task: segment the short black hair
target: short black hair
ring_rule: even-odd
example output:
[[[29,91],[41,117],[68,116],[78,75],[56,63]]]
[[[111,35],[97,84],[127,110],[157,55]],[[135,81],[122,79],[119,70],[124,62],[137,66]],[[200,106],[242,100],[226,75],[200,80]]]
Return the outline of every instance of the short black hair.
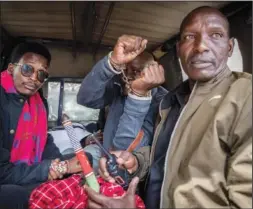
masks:
[[[184,17],[183,21],[181,22],[180,29],[180,34],[181,34],[189,18],[191,18],[191,16],[195,13],[201,12],[201,10],[205,10],[205,9],[207,10],[214,11],[222,17],[226,23],[228,36],[230,37],[230,26],[229,22],[227,18],[219,9],[209,6],[202,6],[198,7],[194,9]]]
[[[36,42],[25,42],[18,44],[13,50],[11,54],[10,61],[12,63],[17,63],[25,53],[33,53],[38,54],[46,58],[48,66],[50,65],[51,59],[51,55],[48,49],[43,45]]]

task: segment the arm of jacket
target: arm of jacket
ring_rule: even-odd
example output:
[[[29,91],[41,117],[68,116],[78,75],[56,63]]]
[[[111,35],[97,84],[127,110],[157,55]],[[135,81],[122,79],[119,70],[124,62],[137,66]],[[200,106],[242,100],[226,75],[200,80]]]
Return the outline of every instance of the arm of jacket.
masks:
[[[114,82],[113,77],[118,74],[120,74],[113,70],[109,63],[108,56],[106,56],[98,62],[92,69],[90,73],[86,76],[82,82],[81,86],[77,95],[77,102],[78,104],[86,106],[92,108],[100,109],[111,103],[111,102],[114,97],[115,88],[114,87]]]
[[[252,208],[252,93],[250,93],[246,101],[241,110],[241,113],[236,123],[233,133],[231,147],[231,154],[228,161],[229,166],[228,167],[227,181],[228,191],[228,196],[231,208]]]
[[[138,163],[138,169],[131,175],[131,179],[132,178],[136,176],[139,177],[142,182],[145,178],[147,174],[149,169],[150,153],[151,147],[149,146],[144,146],[146,147],[142,147],[135,152],[133,153],[137,159]]]
[[[51,134],[48,134],[47,137],[47,142],[45,146],[44,151],[42,155],[42,159],[49,159],[54,160],[52,159],[60,158],[62,161],[63,157],[60,152],[58,147],[56,146],[54,142],[53,137]]]
[[[113,139],[113,148],[116,150],[126,150],[135,138],[140,130],[143,129],[144,133],[144,136],[141,142],[137,148],[149,145],[151,140],[152,140],[153,134],[153,129],[152,118],[149,119],[151,120],[144,120],[149,110],[152,97],[149,97],[141,98],[131,94],[129,94],[126,99],[124,107],[124,111],[121,117],[120,118],[117,130],[114,138]],[[149,115],[150,118],[153,115]]]
[[[140,129],[143,129],[144,133],[144,136],[140,144],[137,149],[144,146],[149,146],[152,144],[155,126],[156,117],[158,113],[159,109],[159,105],[162,99],[168,92],[167,90],[160,86],[160,87],[152,89],[152,97],[147,97],[141,98],[129,93],[124,105],[124,111],[120,119],[117,131],[113,140],[113,147],[119,150],[126,150],[133,140],[137,135]]]
[[[23,185],[36,183],[45,181],[48,179],[48,175],[49,169],[51,162],[51,160],[44,160],[40,163],[29,166],[27,164],[23,163],[16,165],[10,162],[10,151],[7,149],[3,148],[3,146],[0,146],[0,185],[3,184],[12,184]]]

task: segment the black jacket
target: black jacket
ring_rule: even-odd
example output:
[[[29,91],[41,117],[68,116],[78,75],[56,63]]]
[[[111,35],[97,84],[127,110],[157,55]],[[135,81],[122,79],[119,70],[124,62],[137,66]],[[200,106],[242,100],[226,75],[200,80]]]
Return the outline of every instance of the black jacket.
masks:
[[[48,173],[50,164],[52,159],[59,158],[63,158],[59,150],[54,143],[51,135],[48,135],[47,142],[42,156],[42,160],[40,163],[29,166],[27,164],[23,163],[16,165],[10,162],[10,153],[18,121],[23,108],[24,102],[26,99],[24,96],[15,94],[9,94],[5,93],[4,89],[0,85],[0,184],[11,184],[24,185],[37,183],[46,181],[48,177]],[[41,94],[44,103],[47,109],[47,102]]]
[[[170,138],[175,126],[181,112],[184,107],[186,102],[186,98],[190,95],[190,90],[188,81],[186,81],[180,85],[164,97],[161,106],[162,109],[164,104],[169,105],[171,108],[164,124],[161,128],[159,138],[157,139],[153,162],[150,168],[149,174],[146,182],[147,186],[145,189],[145,198],[144,196],[145,204],[147,209],[159,208],[160,200],[160,194],[163,180],[164,176],[164,167],[167,150],[169,146]]]

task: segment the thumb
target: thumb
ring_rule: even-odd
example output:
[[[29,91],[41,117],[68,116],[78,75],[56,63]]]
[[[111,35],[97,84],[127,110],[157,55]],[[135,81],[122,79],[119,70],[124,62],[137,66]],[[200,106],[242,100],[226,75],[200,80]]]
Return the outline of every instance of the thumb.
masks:
[[[58,159],[57,157],[54,161],[55,163],[59,163],[60,161],[59,157]]]
[[[145,39],[143,40],[142,40],[141,44],[141,48],[144,49],[145,49],[148,42],[148,41],[149,40]]]
[[[130,181],[129,187],[126,193],[126,195],[130,195],[134,196],[137,188],[137,186],[139,182],[139,178],[138,177],[134,177],[131,182]]]

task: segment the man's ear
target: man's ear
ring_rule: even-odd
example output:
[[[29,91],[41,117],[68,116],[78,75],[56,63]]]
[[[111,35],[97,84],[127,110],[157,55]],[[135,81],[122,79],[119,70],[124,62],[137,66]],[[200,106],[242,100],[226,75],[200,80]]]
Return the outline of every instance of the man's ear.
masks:
[[[10,74],[12,75],[14,71],[14,66],[11,62],[10,64],[9,62],[7,70],[9,73]]]
[[[229,39],[229,49],[228,56],[231,57],[233,53],[234,45],[234,38],[233,37]]]

